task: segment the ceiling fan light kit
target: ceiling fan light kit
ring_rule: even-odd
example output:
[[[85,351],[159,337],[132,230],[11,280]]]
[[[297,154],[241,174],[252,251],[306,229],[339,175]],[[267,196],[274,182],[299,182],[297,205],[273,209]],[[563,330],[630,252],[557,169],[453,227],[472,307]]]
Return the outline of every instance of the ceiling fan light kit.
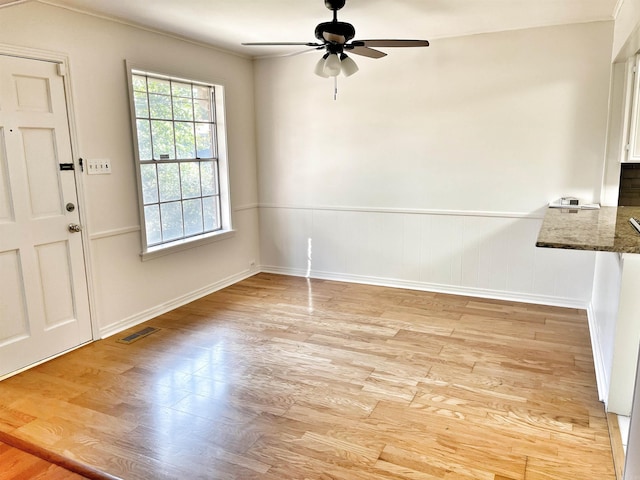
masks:
[[[337,77],[341,70],[341,64],[339,59],[336,54],[330,54],[324,63],[324,73],[331,77]]]
[[[328,53],[319,59],[317,63],[315,68],[314,73],[320,77],[329,78],[329,74],[325,72],[325,62],[327,58],[328,58],[330,54]]]
[[[359,69],[355,61],[346,55],[347,54],[342,53],[340,57],[341,66],[341,70],[344,75],[348,77],[356,73]]]
[[[338,21],[336,12],[345,6],[346,0],[324,0],[325,6],[334,13],[332,21],[319,23],[315,29],[315,36],[320,42],[272,42],[242,43],[248,46],[287,46],[296,45],[310,47],[315,50],[325,50],[326,52],[316,65],[314,71],[318,75],[325,78],[336,77],[342,72],[347,77],[356,73],[359,69],[355,61],[347,55],[345,51],[355,54],[375,59],[385,57],[386,53],[370,47],[424,47],[429,46],[429,42],[425,40],[403,40],[399,39],[379,40],[352,40],[355,36],[355,28],[351,24]]]

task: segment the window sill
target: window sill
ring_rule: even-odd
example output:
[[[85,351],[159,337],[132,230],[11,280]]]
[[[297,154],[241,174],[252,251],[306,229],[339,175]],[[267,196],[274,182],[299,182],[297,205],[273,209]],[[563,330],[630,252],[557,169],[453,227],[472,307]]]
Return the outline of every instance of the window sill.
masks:
[[[184,239],[169,243],[148,248],[148,249],[140,254],[142,261],[150,260],[159,257],[190,249],[196,247],[230,238],[235,236],[236,230],[223,230],[214,232],[204,235],[188,239]]]

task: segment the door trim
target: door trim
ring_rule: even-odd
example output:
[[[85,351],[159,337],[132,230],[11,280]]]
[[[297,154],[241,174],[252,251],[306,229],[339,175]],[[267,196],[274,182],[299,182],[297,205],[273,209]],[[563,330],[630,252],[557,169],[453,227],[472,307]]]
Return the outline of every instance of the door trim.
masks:
[[[80,156],[81,158],[77,133],[71,76],[70,59],[65,53],[43,50],[0,43],[0,55],[17,57],[54,63],[62,65],[64,70],[63,80],[72,154],[75,164]],[[88,228],[83,228],[81,232],[83,253],[88,297],[90,322],[93,342],[100,338],[97,320],[93,278],[92,261]],[[86,208],[87,202],[84,184],[84,177],[80,168],[75,168],[74,173],[81,225],[88,225]],[[46,360],[56,357],[50,357]]]

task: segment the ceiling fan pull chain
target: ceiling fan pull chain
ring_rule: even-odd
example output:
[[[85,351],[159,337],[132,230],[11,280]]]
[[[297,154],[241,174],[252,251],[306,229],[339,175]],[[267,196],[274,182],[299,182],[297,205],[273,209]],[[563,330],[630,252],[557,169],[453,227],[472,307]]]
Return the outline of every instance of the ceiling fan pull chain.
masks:
[[[337,76],[335,76],[334,79],[334,101],[338,100],[337,99],[338,92],[337,81]]]

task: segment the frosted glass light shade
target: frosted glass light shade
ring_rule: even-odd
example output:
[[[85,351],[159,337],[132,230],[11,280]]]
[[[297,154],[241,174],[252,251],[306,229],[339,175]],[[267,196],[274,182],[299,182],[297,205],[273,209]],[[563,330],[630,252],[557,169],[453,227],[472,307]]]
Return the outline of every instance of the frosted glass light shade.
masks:
[[[329,76],[325,71],[325,58],[321,57],[317,63],[314,70],[314,73],[319,76],[324,78],[328,78]]]
[[[355,61],[346,55],[344,53],[341,58],[341,70],[344,76],[348,77],[356,73],[359,69]]]
[[[329,76],[335,77],[338,76],[341,70],[341,63],[339,58],[336,54],[332,54],[327,57],[324,63],[324,73]]]

